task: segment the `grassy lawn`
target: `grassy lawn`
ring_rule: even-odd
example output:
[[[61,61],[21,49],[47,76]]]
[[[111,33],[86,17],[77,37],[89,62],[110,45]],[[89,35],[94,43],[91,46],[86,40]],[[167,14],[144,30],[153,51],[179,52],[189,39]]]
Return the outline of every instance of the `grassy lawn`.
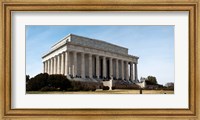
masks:
[[[73,91],[75,92],[71,91],[47,91],[48,92],[44,91],[46,92],[40,91],[29,91],[25,93],[27,94],[140,94],[140,91],[138,90],[127,90],[121,89],[109,90],[111,91],[107,90],[103,90],[105,91],[98,89],[95,91]],[[142,90],[142,94],[174,94],[174,91],[164,90]]]

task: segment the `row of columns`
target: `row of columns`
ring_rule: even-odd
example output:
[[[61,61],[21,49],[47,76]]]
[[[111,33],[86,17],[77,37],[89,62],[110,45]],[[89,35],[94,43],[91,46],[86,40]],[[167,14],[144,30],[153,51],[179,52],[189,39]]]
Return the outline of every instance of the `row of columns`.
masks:
[[[81,57],[80,62],[81,60],[81,65],[79,66],[77,66],[77,52],[73,51],[75,52],[72,52],[73,62],[71,61],[70,63],[70,56],[69,52],[65,52],[58,55],[44,62],[43,61],[44,68],[44,72],[51,74],[57,74],[72,75],[75,77],[77,74],[77,67],[80,69],[81,73],[81,78],[85,78],[86,76],[85,67],[85,54],[87,53],[81,53]],[[115,78],[118,79],[119,77],[119,61],[121,65],[121,79],[132,80],[137,80],[137,65],[135,62],[134,68],[134,72],[133,71],[133,62],[126,61],[110,57],[108,57],[109,61],[109,76],[112,77],[113,77],[113,60],[115,60],[115,64],[116,68],[115,73]],[[96,55],[88,54],[88,73],[89,78],[91,78],[93,77],[92,66],[92,56],[95,56],[96,61],[95,64],[96,68],[95,69],[95,74],[98,79],[100,76],[100,56],[98,55]],[[107,57],[103,56],[101,56],[102,58],[103,60],[102,65],[103,69],[102,76],[105,77],[107,76],[106,69],[107,69],[106,62]],[[130,77],[129,75],[129,71],[128,64],[130,64]],[[125,64],[125,68],[124,70],[124,66]],[[133,76],[133,72],[134,74],[134,78]],[[125,76],[124,74],[125,72]]]
[[[63,53],[62,53],[53,57],[53,58],[48,59],[47,61],[43,62],[43,69],[44,67],[43,71],[44,73],[55,74],[65,74],[69,73],[67,71],[67,61],[69,56],[68,56],[67,52]]]

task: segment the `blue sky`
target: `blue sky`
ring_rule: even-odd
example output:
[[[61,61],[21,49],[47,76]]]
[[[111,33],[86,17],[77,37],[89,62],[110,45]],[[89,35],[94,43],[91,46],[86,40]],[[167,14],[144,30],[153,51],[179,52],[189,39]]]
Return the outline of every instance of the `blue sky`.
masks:
[[[82,36],[93,38],[100,40],[106,41],[111,43],[125,47],[129,49],[129,54],[134,55],[139,57],[138,70],[138,78],[142,77],[146,77],[150,75],[155,76],[160,84],[164,84],[168,82],[174,82],[174,26],[93,26],[95,25],[89,26],[36,26],[30,25],[32,26],[26,26],[26,73],[32,77],[42,72],[42,58],[41,58],[43,54],[50,50],[50,47],[64,37],[71,33]]]

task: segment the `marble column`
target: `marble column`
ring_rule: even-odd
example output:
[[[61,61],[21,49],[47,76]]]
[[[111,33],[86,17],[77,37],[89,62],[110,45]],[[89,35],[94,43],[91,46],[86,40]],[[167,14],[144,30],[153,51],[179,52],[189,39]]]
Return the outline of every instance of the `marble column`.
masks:
[[[56,65],[56,56],[52,59],[54,59],[54,74],[56,74],[56,68],[57,70]]]
[[[83,78],[84,80],[85,76],[85,54],[83,53],[81,53],[81,78]]]
[[[92,78],[92,54],[89,54],[89,67],[88,65],[89,69],[89,78]]]
[[[137,70],[137,63],[135,63],[134,67],[135,65],[135,80],[138,80],[138,76],[137,73],[138,75]]]
[[[68,74],[71,75],[72,75],[72,64],[71,57],[74,57],[72,56],[71,55],[72,52],[68,51]]]
[[[112,78],[113,78],[113,67],[112,58],[109,58],[109,71],[110,69],[109,74],[110,72],[109,77]]]
[[[46,73],[46,61],[42,62],[44,63],[44,68],[43,72]]]
[[[47,61],[45,61],[45,73],[47,73]]]
[[[124,73],[126,73],[125,78],[127,80],[129,80],[129,76],[128,67],[128,61],[125,61],[126,72]]]
[[[50,66],[51,68],[51,63],[52,63],[52,68],[49,69],[51,69],[51,74],[54,74],[54,69],[55,69],[54,65],[55,61],[54,63],[54,57],[51,58],[52,61],[51,60]]]
[[[121,60],[121,77],[123,81],[124,79],[124,62],[125,61]]]
[[[119,77],[119,72],[118,63],[118,59],[116,59],[116,79],[120,78]]]
[[[50,74],[50,60],[48,58],[47,62],[48,64],[46,65],[48,65],[47,69],[47,73]]]
[[[132,82],[133,80],[133,62],[130,62],[130,78]]]
[[[45,62],[43,62],[43,73],[45,73]]]
[[[106,58],[107,57],[103,56],[103,78],[106,77]]]
[[[68,63],[69,55],[67,51],[63,54],[65,54],[65,58],[64,62],[66,62],[64,64],[65,68],[64,66],[65,71],[64,71],[66,76],[67,74],[68,76],[68,71],[69,61]]]
[[[49,74],[51,74],[51,59],[49,59]]]
[[[53,58],[51,58],[51,70],[50,74],[53,74]]]
[[[73,54],[73,77],[76,77],[77,73],[77,52],[74,51]]]
[[[100,56],[96,55],[96,75],[98,79],[99,77],[99,57]]]
[[[47,63],[46,73],[50,72],[49,71],[49,61],[47,59],[46,63]]]
[[[57,57],[57,74],[60,74],[60,53]]]
[[[51,59],[49,59],[48,62],[49,62],[48,73],[49,74],[51,74]]]
[[[64,74],[64,53],[61,53],[61,74]]]

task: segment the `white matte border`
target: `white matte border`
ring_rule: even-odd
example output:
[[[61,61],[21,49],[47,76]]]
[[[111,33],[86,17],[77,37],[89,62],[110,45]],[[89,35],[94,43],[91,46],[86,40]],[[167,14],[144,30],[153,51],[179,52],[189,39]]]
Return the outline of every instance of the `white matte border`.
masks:
[[[17,11],[19,12],[12,12],[12,49],[12,63],[11,61],[12,68],[11,105],[13,109],[18,108],[188,108],[188,92],[188,34],[188,19],[189,13],[180,11],[174,12],[23,12]],[[55,94],[32,94],[26,95],[25,90],[25,33],[25,25],[175,25],[175,94],[167,95],[169,94],[153,94],[149,95],[141,94],[143,95],[135,94],[122,94],[116,95],[111,94],[107,95],[93,95],[67,94],[63,95]]]

